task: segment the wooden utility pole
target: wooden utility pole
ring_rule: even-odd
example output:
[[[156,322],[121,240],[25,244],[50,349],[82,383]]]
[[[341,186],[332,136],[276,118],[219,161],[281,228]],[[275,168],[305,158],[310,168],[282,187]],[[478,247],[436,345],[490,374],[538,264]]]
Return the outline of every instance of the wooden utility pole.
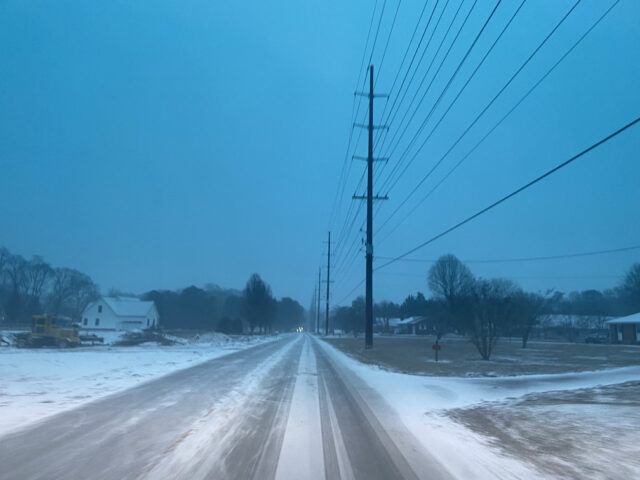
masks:
[[[328,335],[329,317],[329,310],[330,288],[330,276],[331,254],[331,233],[329,230],[328,234],[328,238],[327,267],[326,294],[326,301],[325,324],[325,335]]]
[[[317,305],[316,312],[316,330],[317,334],[320,334],[320,328],[319,324],[320,314],[320,304],[321,292],[320,294],[321,288],[321,267],[319,268],[318,283]]]

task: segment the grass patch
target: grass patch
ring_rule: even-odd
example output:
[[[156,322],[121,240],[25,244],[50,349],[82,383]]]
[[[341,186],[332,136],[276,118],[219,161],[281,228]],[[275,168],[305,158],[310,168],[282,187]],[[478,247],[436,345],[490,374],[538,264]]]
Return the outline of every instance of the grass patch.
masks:
[[[374,337],[374,349],[364,350],[364,338],[331,338],[325,340],[350,356],[364,363],[376,365],[389,370],[421,375],[440,376],[508,376],[532,374],[550,374],[596,370],[636,365],[640,365],[640,347],[625,345],[608,345],[549,342],[530,342],[527,348],[523,349],[517,340],[499,339],[490,361],[482,360],[476,349],[466,338],[446,336],[439,341],[442,347],[439,354],[440,363],[434,362],[434,353],[432,347],[436,337],[428,336],[406,336],[386,337]]]

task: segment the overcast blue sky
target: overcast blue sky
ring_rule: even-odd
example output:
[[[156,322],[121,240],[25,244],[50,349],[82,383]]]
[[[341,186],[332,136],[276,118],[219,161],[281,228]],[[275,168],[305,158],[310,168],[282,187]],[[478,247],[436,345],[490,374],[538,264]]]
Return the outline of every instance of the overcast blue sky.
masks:
[[[0,245],[26,256],[39,253],[55,266],[70,266],[88,273],[105,291],[112,287],[135,292],[213,283],[241,289],[251,273],[259,272],[279,296],[291,296],[308,305],[329,228],[338,237],[364,164],[356,161],[349,169],[343,201],[331,216],[351,126],[353,99],[375,1],[68,1],[1,0],[0,13]],[[640,2],[623,0],[439,189],[390,235],[391,229],[584,32],[614,2],[583,0],[550,40],[398,214],[376,236],[375,255],[394,256],[429,238],[617,129],[640,114]],[[413,255],[427,260],[449,252],[471,260],[575,253],[640,244],[640,127],[635,127],[537,186]],[[375,217],[380,226],[572,5],[571,1],[529,0],[445,119],[392,190]],[[469,264],[475,274],[485,277],[507,276],[529,290],[556,288],[564,291],[615,286],[632,262],[640,260],[640,249],[625,253],[537,263]],[[376,90],[390,89],[424,2],[403,0],[383,63],[381,58],[398,1],[387,1],[372,61],[376,68]],[[496,3],[478,0],[398,149],[374,182],[381,185]],[[521,2],[503,0],[421,136],[426,136]],[[375,298],[401,301],[409,292],[425,291],[427,263],[398,262],[375,275]],[[334,301],[340,301],[364,275],[364,253],[351,262],[348,255],[363,219],[362,210],[351,235],[342,236],[338,250]],[[460,3],[450,1],[407,95],[412,97]],[[464,1],[429,75],[433,75],[473,1]],[[390,129],[391,138],[409,103],[407,97]],[[366,155],[364,134],[350,149]],[[386,103],[376,99],[376,122]],[[446,3],[435,5],[434,23]],[[379,0],[374,18],[374,31],[383,1]]]

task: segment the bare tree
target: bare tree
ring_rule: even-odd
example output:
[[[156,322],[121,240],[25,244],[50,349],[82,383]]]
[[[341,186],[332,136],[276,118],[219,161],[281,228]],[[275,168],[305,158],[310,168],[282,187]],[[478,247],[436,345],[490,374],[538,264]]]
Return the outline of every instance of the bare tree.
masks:
[[[436,298],[444,302],[445,306],[445,311],[449,313],[442,318],[452,322],[455,329],[462,330],[468,327],[465,320],[470,314],[468,311],[469,300],[474,290],[475,279],[469,268],[452,254],[448,254],[440,257],[433,266],[429,269],[428,276],[428,286]],[[446,327],[443,321],[442,329]]]
[[[8,285],[8,272],[7,274],[8,263],[11,256],[10,252],[6,248],[2,247],[0,250],[0,323],[6,322],[6,307],[7,301],[10,295],[10,289]]]
[[[443,298],[452,305],[458,297],[466,296],[473,291],[474,279],[473,275],[467,266],[466,266],[452,254],[448,254],[440,257],[430,269],[428,275],[428,285],[433,294],[437,297]]]
[[[99,295],[99,290],[89,276],[77,270],[69,268],[57,268],[54,269],[51,293],[49,297],[49,306],[51,313],[56,314],[65,313],[75,318],[79,317],[86,306],[92,301],[96,300]]]
[[[8,279],[8,286],[9,290],[8,297],[5,302],[5,310],[10,322],[18,322],[22,319],[24,307],[27,284],[26,275],[26,262],[22,256],[18,255],[10,255],[6,262],[5,273]]]
[[[23,322],[28,320],[30,316],[36,313],[41,313],[46,298],[45,306],[50,313],[65,313],[75,317],[79,316],[88,303],[96,299],[99,294],[99,289],[88,276],[76,270],[65,268],[53,269],[41,256],[34,256],[28,261],[18,254],[11,254],[6,248],[0,248],[0,316],[5,316],[9,322]]]
[[[29,314],[37,313],[41,306],[41,300],[44,292],[54,272],[50,265],[43,260],[41,256],[33,256],[31,260],[25,264],[25,270],[26,292]]]
[[[640,263],[634,263],[627,273],[621,287],[621,290],[628,306],[631,310],[633,312],[640,310]]]
[[[517,286],[511,281],[503,279],[493,279],[491,280],[478,280],[475,285],[473,296],[473,324],[471,330],[471,341],[484,360],[489,360],[498,337],[501,328],[512,314],[513,298],[518,290]]]
[[[543,296],[535,293],[527,293],[519,289],[513,296],[512,322],[517,328],[522,340],[522,348],[526,348],[530,336],[533,329],[540,321],[541,314],[546,303],[546,298],[552,291],[547,292],[547,296]]]
[[[8,262],[11,255],[7,248],[1,247],[0,250],[0,282],[4,281],[5,270]]]
[[[388,333],[390,332],[389,319],[399,316],[399,306],[392,302],[387,301],[383,301],[375,305],[375,309],[376,317],[382,318],[384,322],[383,330]]]

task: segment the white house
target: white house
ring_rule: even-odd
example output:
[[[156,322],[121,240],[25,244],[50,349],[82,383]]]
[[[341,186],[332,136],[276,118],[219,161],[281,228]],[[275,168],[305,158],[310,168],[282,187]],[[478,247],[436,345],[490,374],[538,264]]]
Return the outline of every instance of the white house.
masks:
[[[399,322],[397,324],[394,329],[394,334],[415,334],[415,335],[427,333],[429,325],[428,319],[423,316],[415,316],[403,319]]]
[[[423,334],[430,333],[433,329],[427,317],[423,316],[415,316],[402,319],[403,318],[390,318],[376,317],[375,322],[375,331],[397,334]]]
[[[402,319],[400,318],[394,318],[376,317],[375,320],[374,327],[376,331],[393,332],[394,329],[399,323]]]
[[[126,297],[103,297],[98,300],[88,305],[83,312],[81,325],[83,329],[94,330],[131,330],[151,328],[159,325],[159,317],[157,309],[153,301],[142,301],[136,298]]]

